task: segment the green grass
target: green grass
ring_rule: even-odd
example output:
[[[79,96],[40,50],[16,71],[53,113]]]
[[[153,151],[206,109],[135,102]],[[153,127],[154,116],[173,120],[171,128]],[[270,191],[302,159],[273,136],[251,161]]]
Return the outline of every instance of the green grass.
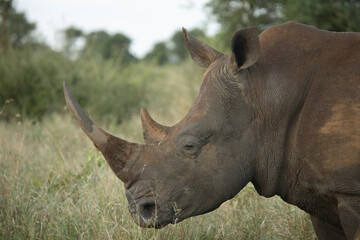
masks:
[[[250,184],[233,199],[225,203],[218,209],[210,213],[188,219],[176,225],[170,225],[160,230],[138,228],[133,221],[128,211],[122,183],[113,174],[101,155],[71,117],[65,109],[63,113],[47,115],[41,122],[36,122],[14,117],[8,122],[0,121],[0,239],[209,239],[314,239],[315,236],[308,215],[297,208],[287,204],[277,197],[266,199],[258,195]],[[153,76],[144,93],[149,99],[148,110],[160,123],[171,125],[179,121],[189,108],[195,96],[201,80],[202,71],[190,63],[186,63],[180,66],[171,66],[152,68],[143,65],[142,73]],[[120,124],[95,117],[96,121],[105,124],[105,128],[116,135],[123,137],[131,141],[142,141],[140,117],[135,113]],[[106,109],[116,108],[117,102],[112,102]],[[77,88],[72,92],[77,96]]]

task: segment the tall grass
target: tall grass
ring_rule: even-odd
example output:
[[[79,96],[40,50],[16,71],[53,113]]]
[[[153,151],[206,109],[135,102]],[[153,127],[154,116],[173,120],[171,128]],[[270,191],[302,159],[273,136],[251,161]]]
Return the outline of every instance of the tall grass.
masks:
[[[293,206],[286,204],[278,197],[268,199],[258,196],[251,183],[233,199],[225,203],[216,211],[186,220],[176,225],[170,225],[161,230],[143,229],[136,226],[129,214],[122,184],[111,171],[103,158],[76,124],[67,111],[44,116],[41,122],[26,120],[12,116],[8,121],[0,121],[0,239],[314,239],[314,235],[308,215]],[[121,76],[126,76],[133,81],[146,82],[142,95],[149,99],[145,104],[156,120],[165,124],[175,124],[187,111],[195,97],[203,72],[188,62],[180,66],[153,67],[140,63],[121,71]],[[84,108],[95,116],[95,120],[104,124],[110,132],[132,141],[142,141],[140,120],[138,114],[130,114],[119,124],[115,121],[107,121],[113,116],[106,111],[117,111],[125,97],[118,93],[113,82],[117,71],[109,67],[108,71],[98,72],[103,82],[93,83],[89,80],[87,89],[89,97]],[[74,94],[81,101],[86,83],[69,82]],[[108,89],[109,93],[117,96],[116,100],[103,100],[97,88]],[[63,98],[58,98],[59,106],[64,107]],[[105,108],[96,111],[92,104]],[[91,75],[84,70],[82,77]]]
[[[225,203],[217,210],[208,214],[188,219],[177,225],[171,225],[161,230],[147,229],[141,229],[135,225],[127,209],[127,203],[124,193],[122,184],[113,174],[98,151],[94,147],[69,116],[56,115],[47,118],[40,124],[33,124],[29,122],[15,123],[0,123],[0,234],[0,239],[313,239],[314,235],[308,216],[297,208],[283,203],[278,197],[267,199],[258,196],[250,184],[233,199]],[[125,126],[135,132],[129,138],[136,139],[139,134],[139,122],[133,122]]]

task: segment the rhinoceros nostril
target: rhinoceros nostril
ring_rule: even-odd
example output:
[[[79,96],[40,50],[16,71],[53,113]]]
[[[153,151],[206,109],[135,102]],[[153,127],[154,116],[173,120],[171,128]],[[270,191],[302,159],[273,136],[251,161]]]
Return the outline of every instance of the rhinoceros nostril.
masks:
[[[150,225],[155,221],[156,215],[156,205],[154,201],[152,200],[148,200],[139,204],[139,214],[145,224]]]

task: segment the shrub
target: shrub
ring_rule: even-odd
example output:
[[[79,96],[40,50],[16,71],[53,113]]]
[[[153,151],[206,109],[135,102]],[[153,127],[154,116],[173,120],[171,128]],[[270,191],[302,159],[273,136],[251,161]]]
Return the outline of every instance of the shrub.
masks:
[[[143,105],[147,102],[144,92],[147,86],[148,82],[156,76],[150,71],[142,70],[138,65],[119,66],[119,63],[108,61],[97,61],[90,59],[84,59],[72,61],[59,53],[45,48],[35,50],[27,48],[23,49],[10,49],[2,53],[0,57],[0,109],[9,98],[14,100],[7,105],[0,117],[7,120],[19,114],[24,118],[39,120],[45,115],[55,112],[62,112],[64,108],[65,104],[62,87],[63,81],[66,81],[81,105],[93,115],[103,117],[109,116],[117,122],[121,122],[125,117],[130,116],[134,110],[138,111],[141,105]]]

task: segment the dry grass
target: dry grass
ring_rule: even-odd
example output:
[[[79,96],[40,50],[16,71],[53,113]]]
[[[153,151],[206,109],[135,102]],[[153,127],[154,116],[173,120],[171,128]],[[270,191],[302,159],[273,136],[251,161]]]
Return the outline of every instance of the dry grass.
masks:
[[[284,203],[279,197],[268,199],[259,196],[250,184],[233,199],[225,203],[214,212],[186,220],[176,225],[171,225],[161,230],[143,229],[136,226],[128,212],[122,184],[111,171],[100,154],[76,125],[68,113],[61,115],[54,115],[47,117],[40,123],[14,120],[10,123],[0,122],[0,239],[314,239],[314,235],[308,215],[297,208]],[[202,73],[194,68],[187,66],[181,68],[163,69],[166,80],[154,79],[154,86],[160,86],[170,93],[166,96],[156,96],[149,110],[156,115],[153,117],[163,123],[175,123],[185,114],[193,99]],[[138,115],[118,126],[110,124],[107,128],[112,132],[133,141],[139,141],[141,137],[140,121]]]

